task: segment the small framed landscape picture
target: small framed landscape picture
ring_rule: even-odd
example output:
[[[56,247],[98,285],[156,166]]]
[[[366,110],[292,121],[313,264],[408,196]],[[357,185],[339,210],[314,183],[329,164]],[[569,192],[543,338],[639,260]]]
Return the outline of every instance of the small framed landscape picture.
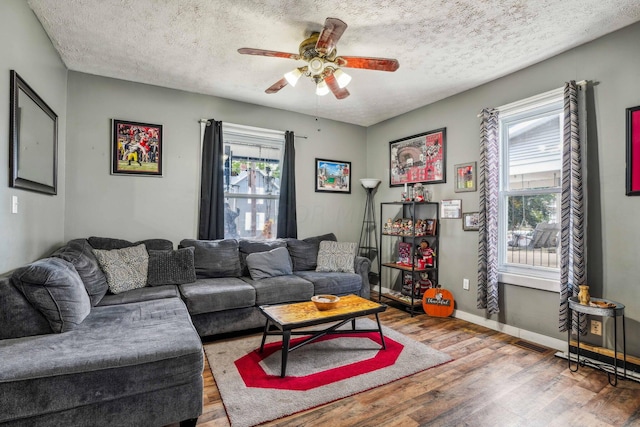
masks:
[[[351,193],[351,162],[322,159],[316,158],[315,163],[316,178],[315,191],[320,192]]]
[[[469,212],[467,213],[463,213],[463,231],[479,231],[479,212]]]
[[[162,125],[134,122],[114,119],[112,130],[112,163],[111,174],[117,174],[151,176],[162,176],[162,162],[163,146]]]
[[[471,192],[476,191],[476,181],[477,169],[476,162],[469,162],[471,163],[458,164],[454,166],[455,173],[455,177],[454,192]]]

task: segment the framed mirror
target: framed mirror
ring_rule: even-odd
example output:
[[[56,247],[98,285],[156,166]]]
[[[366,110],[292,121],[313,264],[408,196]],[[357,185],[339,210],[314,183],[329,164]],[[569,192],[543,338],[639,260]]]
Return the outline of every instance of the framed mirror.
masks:
[[[10,186],[16,188],[55,195],[57,190],[57,115],[13,69],[10,73],[11,96],[10,103]]]

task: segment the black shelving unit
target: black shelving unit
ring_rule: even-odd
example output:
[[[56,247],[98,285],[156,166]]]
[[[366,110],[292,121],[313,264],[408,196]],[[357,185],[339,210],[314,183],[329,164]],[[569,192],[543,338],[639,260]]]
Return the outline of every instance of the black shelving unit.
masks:
[[[427,287],[436,287],[438,283],[439,235],[440,222],[439,213],[439,204],[435,202],[411,202],[393,202],[381,203],[380,212],[380,246],[378,260],[379,273],[378,294],[380,301],[384,298],[403,305],[413,315],[422,308],[422,296]],[[419,265],[416,256],[418,247],[424,239],[435,252],[431,265]],[[390,218],[391,228],[387,223]]]

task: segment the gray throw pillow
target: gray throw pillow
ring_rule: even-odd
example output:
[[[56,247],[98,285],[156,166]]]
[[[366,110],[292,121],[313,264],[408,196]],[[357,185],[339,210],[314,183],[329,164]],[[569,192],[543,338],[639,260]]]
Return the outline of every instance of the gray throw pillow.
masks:
[[[120,249],[145,244],[146,250],[173,250],[173,244],[171,241],[164,239],[148,239],[136,242],[131,242],[127,240],[112,238],[98,237],[92,236],[87,239],[93,249],[107,250]]]
[[[250,274],[246,262],[246,258],[249,254],[259,252],[265,252],[280,247],[286,247],[286,242],[283,240],[261,240],[241,239],[238,241],[239,245],[239,249],[241,268],[241,276],[249,276]]]
[[[115,294],[134,289],[141,288],[146,286],[148,270],[148,254],[144,244],[127,248],[108,250],[103,250],[93,249],[93,252],[106,276],[110,291]]]
[[[239,256],[238,241],[234,239],[214,240],[206,240],[184,239],[179,244],[179,248],[190,247],[195,247],[194,260],[196,275],[199,278],[240,277],[241,272]]]
[[[303,241],[309,243],[313,243],[319,246],[320,242],[325,241],[337,241],[335,234],[331,233],[327,233],[327,234],[316,236],[314,236],[303,239]]]
[[[168,251],[164,251],[148,250],[149,262],[147,284],[151,286],[164,285],[175,285],[196,282],[196,276],[194,262],[194,247],[187,247],[176,250]]]
[[[317,266],[316,271],[321,272],[343,272],[354,273],[354,262],[358,245],[357,243],[347,242],[340,242],[324,241],[320,243],[320,247],[318,253]]]
[[[319,241],[318,244],[311,242],[304,242],[306,241],[290,238],[286,239],[287,244],[287,248],[293,264],[293,271],[306,271],[315,270],[317,266],[317,258],[319,246]]]
[[[59,258],[45,258],[18,269],[12,274],[12,282],[23,294],[30,303],[44,315],[53,331],[57,333],[65,332],[73,329],[81,323],[91,311],[91,302],[80,277],[71,263]]]
[[[292,267],[289,253],[286,248],[281,247],[265,252],[257,252],[248,255],[246,259],[247,265],[252,279],[255,280],[292,274]]]
[[[105,276],[99,265],[99,264],[92,251],[92,248],[86,239],[76,239],[70,241],[63,247],[54,252],[51,256],[63,259],[73,264],[83,282],[91,301],[92,306],[96,306],[108,291],[108,284]]]

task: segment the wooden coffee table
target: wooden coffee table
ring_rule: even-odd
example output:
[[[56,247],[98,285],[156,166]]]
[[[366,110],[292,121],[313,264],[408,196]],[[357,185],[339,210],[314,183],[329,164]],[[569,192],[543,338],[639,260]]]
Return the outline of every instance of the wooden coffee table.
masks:
[[[381,335],[382,349],[387,349],[380,323],[378,313],[385,311],[388,306],[353,295],[341,296],[340,301],[335,309],[323,311],[318,310],[312,301],[306,302],[259,306],[260,310],[267,318],[260,349],[262,353],[267,335],[279,335],[283,336],[282,343],[281,378],[286,375],[288,353],[297,349],[325,335],[331,334],[377,332]],[[356,318],[375,314],[378,329],[356,329]],[[306,339],[290,348],[290,341],[291,335],[311,335]],[[325,324],[334,322],[339,322],[321,330],[315,330],[293,331],[297,329]],[[352,321],[352,329],[337,330],[348,322]],[[269,331],[270,325],[275,326],[279,331]]]

